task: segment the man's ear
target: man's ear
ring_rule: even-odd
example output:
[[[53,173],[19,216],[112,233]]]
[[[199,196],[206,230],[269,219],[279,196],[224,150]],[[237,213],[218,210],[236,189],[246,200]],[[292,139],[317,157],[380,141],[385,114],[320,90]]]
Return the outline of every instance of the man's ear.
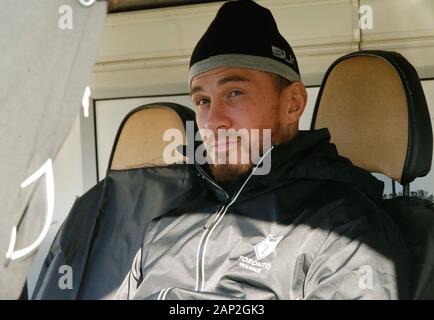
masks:
[[[293,124],[297,122],[301,117],[305,108],[307,101],[307,92],[305,86],[300,82],[293,82],[283,90],[281,94],[281,101],[285,118],[288,124]]]

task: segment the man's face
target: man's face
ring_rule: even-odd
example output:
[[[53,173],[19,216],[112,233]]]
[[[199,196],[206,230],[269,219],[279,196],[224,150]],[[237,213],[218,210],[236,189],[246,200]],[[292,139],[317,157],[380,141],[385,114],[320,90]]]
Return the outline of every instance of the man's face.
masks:
[[[200,74],[193,79],[191,86],[191,97],[196,109],[196,120],[203,139],[208,159],[215,164],[210,164],[211,171],[217,181],[221,182],[236,181],[241,176],[249,171],[252,166],[251,155],[252,148],[259,148],[259,152],[262,153],[262,143],[263,129],[271,129],[271,143],[275,144],[287,141],[286,132],[282,120],[280,95],[276,89],[272,76],[266,73],[250,69],[238,68],[219,68]],[[228,137],[220,135],[218,131],[222,129],[232,131],[243,129],[249,133],[248,139],[230,135]],[[216,139],[206,139],[203,133],[204,129],[215,134]],[[236,162],[227,163],[231,159],[229,153],[236,154]],[[260,132],[257,136],[250,134],[255,128]],[[220,164],[219,159],[226,159],[226,163]],[[243,161],[246,157],[251,160],[247,163]]]

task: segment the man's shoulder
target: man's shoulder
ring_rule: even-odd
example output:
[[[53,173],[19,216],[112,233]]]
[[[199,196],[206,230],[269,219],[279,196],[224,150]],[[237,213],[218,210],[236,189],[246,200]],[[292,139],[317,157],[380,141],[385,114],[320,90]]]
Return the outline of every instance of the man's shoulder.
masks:
[[[350,229],[357,229],[357,232],[367,235],[376,236],[377,233],[386,233],[396,234],[400,237],[398,228],[391,216],[383,209],[381,197],[376,199],[372,198],[356,186],[351,184],[335,181],[325,181],[321,183],[317,183],[313,182],[306,182],[306,187],[310,184],[313,188],[300,203],[299,207],[300,215],[298,218],[299,223],[303,222],[327,230],[332,230],[338,233],[342,233]]]

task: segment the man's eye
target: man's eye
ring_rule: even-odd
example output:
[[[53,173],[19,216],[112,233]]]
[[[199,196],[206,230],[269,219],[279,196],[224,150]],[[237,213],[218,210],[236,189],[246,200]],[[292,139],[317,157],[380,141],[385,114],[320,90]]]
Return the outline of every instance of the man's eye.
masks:
[[[234,90],[230,92],[229,96],[231,97],[238,96],[242,94],[242,92],[238,90]]]
[[[209,99],[203,98],[199,99],[196,103],[196,105],[204,105],[209,103]]]

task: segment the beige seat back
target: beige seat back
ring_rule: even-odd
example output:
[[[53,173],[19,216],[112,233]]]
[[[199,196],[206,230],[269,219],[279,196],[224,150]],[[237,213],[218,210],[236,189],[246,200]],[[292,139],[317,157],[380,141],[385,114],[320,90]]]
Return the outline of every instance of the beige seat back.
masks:
[[[181,163],[185,162],[185,158],[176,147],[181,144],[187,145],[185,122],[182,118],[182,112],[186,112],[186,110],[177,108],[172,104],[170,108],[166,107],[170,104],[153,104],[137,108],[126,117],[120,127],[115,141],[109,165],[109,170],[125,170],[157,166],[164,166],[176,163]],[[181,139],[175,139],[172,134],[168,134],[165,142],[165,135],[169,129],[172,132],[179,132]],[[172,150],[169,157],[165,159],[164,154],[165,150]]]
[[[345,56],[337,60],[328,70],[322,84],[316,104],[311,129],[328,128],[340,154],[350,159],[354,164],[371,172],[382,173],[403,184],[409,183],[417,177],[425,175],[430,171],[433,145],[431,123],[426,100],[416,72],[407,60],[397,53],[381,51],[360,51]]]

